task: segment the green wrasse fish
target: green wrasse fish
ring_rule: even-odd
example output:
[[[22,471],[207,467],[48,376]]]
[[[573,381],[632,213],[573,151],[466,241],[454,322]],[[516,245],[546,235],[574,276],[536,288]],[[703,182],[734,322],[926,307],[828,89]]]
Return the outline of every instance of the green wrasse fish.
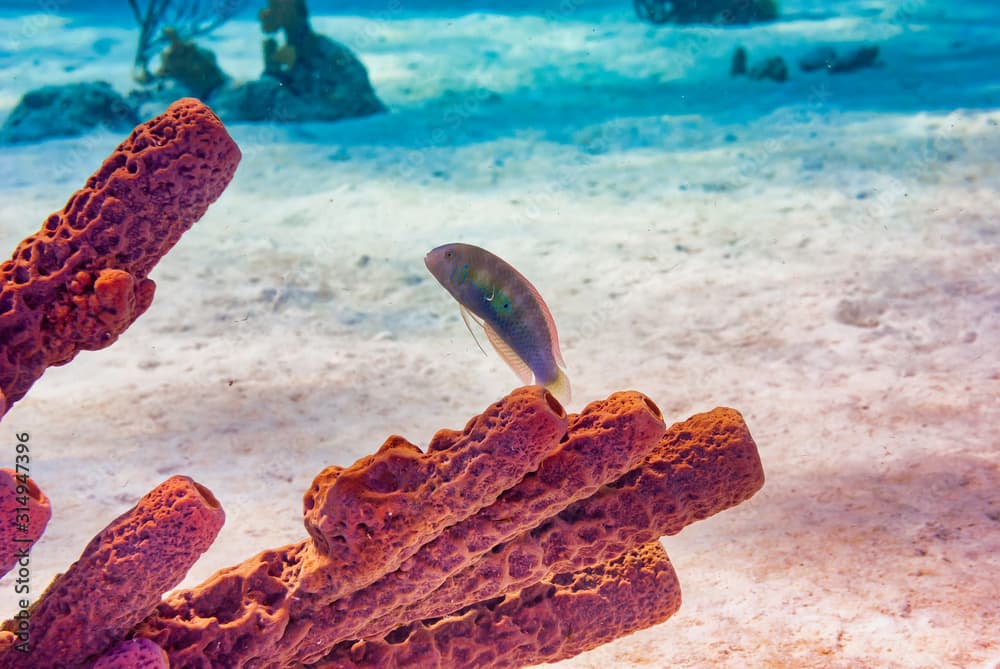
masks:
[[[544,386],[563,402],[569,402],[571,392],[559,346],[555,323],[548,308],[533,285],[512,266],[497,256],[479,247],[467,244],[453,243],[437,247],[425,255],[425,263],[429,271],[460,304],[462,315],[471,332],[468,320],[469,316],[483,327],[492,346],[525,384],[533,383]]]

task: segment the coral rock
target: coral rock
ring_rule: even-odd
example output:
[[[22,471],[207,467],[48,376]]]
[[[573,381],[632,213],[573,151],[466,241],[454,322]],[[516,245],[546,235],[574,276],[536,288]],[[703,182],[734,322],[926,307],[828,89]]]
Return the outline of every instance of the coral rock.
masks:
[[[873,67],[877,64],[880,48],[876,45],[863,45],[850,50],[845,54],[837,57],[829,68],[829,73],[846,73],[869,67]]]
[[[824,45],[813,48],[798,59],[799,68],[805,72],[810,72],[824,69],[828,70],[836,60],[836,52],[834,48],[828,45]]]
[[[121,643],[103,656],[94,664],[93,669],[169,669],[168,659],[164,650],[148,639],[135,639]]]
[[[308,11],[304,0],[269,0],[267,7],[262,9],[258,14],[263,32],[269,34],[284,30],[290,44],[299,44],[308,39],[311,32],[308,20]]]
[[[178,584],[198,557],[209,547],[223,524],[225,514],[210,492],[187,477],[174,476],[143,497],[136,506],[116,519],[90,542],[79,559],[65,573],[58,576],[43,594],[30,608],[30,653],[7,650],[0,654],[0,667],[24,669],[70,669],[88,667],[113,645],[124,640],[129,630],[152,611],[164,593]],[[8,631],[16,629],[16,621],[7,621],[2,628]]]
[[[747,73],[748,78],[754,80],[762,80],[769,79],[780,83],[788,80],[788,68],[783,58],[779,56],[775,56],[769,58],[762,62],[750,67]]]
[[[363,63],[345,46],[311,30],[305,0],[269,0],[268,5],[259,14],[263,31],[268,34],[284,31],[284,44],[279,44],[278,38],[268,38],[263,42],[264,72],[261,78],[221,90],[213,99],[213,103],[226,120],[267,121],[278,123],[310,121],[333,121],[385,112],[386,108],[375,94]]]
[[[317,663],[310,665],[310,669],[456,669],[462,667],[485,669],[513,668],[565,659],[620,637],[665,621],[677,611],[681,602],[680,586],[665,551],[658,542],[651,542],[603,564],[573,573],[552,576],[517,593],[471,606],[438,620],[415,623],[396,630],[386,639],[362,641],[349,648],[341,648]]]
[[[0,575],[6,574],[23,557],[42,534],[51,516],[51,508],[49,500],[33,480],[10,469],[0,469],[0,530]]]
[[[59,212],[52,214],[37,233],[22,241],[9,261],[0,264],[0,394],[7,409],[22,397],[48,366],[68,363],[81,350],[95,350],[108,346],[151,305],[155,285],[147,276],[158,261],[201,216],[231,181],[241,154],[214,113],[195,99],[183,99],[174,103],[165,113],[137,127]]]

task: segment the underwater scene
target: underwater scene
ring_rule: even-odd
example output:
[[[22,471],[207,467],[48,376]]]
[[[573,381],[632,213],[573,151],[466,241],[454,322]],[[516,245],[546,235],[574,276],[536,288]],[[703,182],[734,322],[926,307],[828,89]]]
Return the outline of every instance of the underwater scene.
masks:
[[[212,0],[11,0],[0,6],[0,622],[0,669],[248,668],[665,668],[1000,669],[1000,2],[923,0]]]

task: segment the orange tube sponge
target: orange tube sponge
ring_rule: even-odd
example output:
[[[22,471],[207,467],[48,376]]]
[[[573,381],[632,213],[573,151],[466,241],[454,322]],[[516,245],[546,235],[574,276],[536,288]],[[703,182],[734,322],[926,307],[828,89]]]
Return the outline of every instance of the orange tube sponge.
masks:
[[[0,264],[0,416],[22,397],[48,366],[66,364],[81,350],[98,350],[109,345],[150,306],[156,284],[146,277],[158,261],[205,212],[229,184],[241,156],[238,148],[211,110],[196,99],[186,98],[173,103],[165,113],[137,127],[60,211],[49,216],[40,231],[19,243],[10,260]]]
[[[316,564],[302,574],[302,591],[320,593],[325,602],[367,585],[397,566],[449,526],[493,503],[500,494],[537,468],[542,459],[555,448],[566,429],[566,412],[553,396],[537,385],[518,389],[470,421],[463,431],[441,430],[431,440],[425,453],[399,436],[390,437],[375,455],[366,457],[347,469],[332,466],[319,474],[304,498],[304,520],[317,554]]]
[[[447,528],[439,537],[427,543],[395,571],[387,574],[375,583],[314,612],[311,617],[310,647],[327,648],[344,639],[355,638],[368,627],[372,619],[420,600],[438,588],[448,577],[475,562],[492,548],[533,527],[576,501],[591,496],[604,484],[616,479],[640,463],[662,437],[665,428],[660,411],[650,399],[638,392],[621,392],[601,401],[591,403],[579,414],[570,414],[566,435],[554,451],[540,463],[537,471],[503,493],[495,503],[472,516]]]
[[[29,550],[42,534],[51,516],[51,508],[49,500],[33,480],[10,469],[0,469],[0,575],[6,574],[20,560],[27,556]]]
[[[8,650],[0,653],[0,667],[24,669],[72,669],[88,667],[113,645],[123,640],[134,625],[153,610],[163,593],[177,585],[197,558],[209,547],[223,524],[225,514],[210,492],[187,477],[174,476],[143,497],[136,506],[116,519],[90,542],[79,559],[67,571],[56,578],[41,597],[30,608],[30,653]],[[14,620],[3,624],[3,630],[14,630]]]
[[[636,468],[588,498],[575,503],[531,530],[490,551],[474,564],[449,578],[441,587],[406,610],[389,612],[385,619],[372,623],[368,632],[374,636],[409,622],[443,615],[474,602],[490,599],[529,586],[553,572],[570,572],[612,559],[627,549],[679,532],[682,528],[749,499],[764,485],[764,475],[756,446],[740,414],[732,409],[719,408],[671,426],[652,452]]]
[[[681,588],[669,559],[658,541],[634,548],[608,562],[573,573],[555,575],[514,594],[472,605],[438,620],[418,622],[396,630],[386,639],[362,641],[349,648],[342,647],[308,668],[313,669],[452,669],[471,666],[480,669],[510,669],[568,658],[612,640],[665,621],[681,607]]]
[[[441,432],[425,453],[394,436],[379,453],[347,469],[329,469],[307,495],[306,513],[311,515],[314,539],[262,553],[238,566],[223,570],[197,588],[172,594],[133,631],[133,636],[151,639],[166,650],[174,669],[213,667],[265,669],[301,666],[357,645],[344,635],[375,641],[396,628],[529,588],[554,574],[583,572],[752,496],[764,482],[755,444],[738,412],[720,408],[674,426],[662,437],[662,419],[654,405],[639,393],[625,393],[589,406],[578,416],[569,416],[565,435],[547,443],[548,455],[537,462],[533,453],[524,457],[537,463],[537,471],[526,474],[473,515],[461,520],[462,512],[427,504],[419,513],[450,514],[451,525],[410,512],[406,527],[394,527],[388,513],[404,512],[396,502],[429,478],[444,487],[459,479],[480,487],[483,480],[477,475],[443,476],[421,469],[425,454],[445,462],[451,447],[462,449],[462,436],[478,435],[482,417],[472,420],[463,433]],[[488,422],[514,431],[531,430],[566,419],[540,388],[521,389],[487,410]],[[386,561],[369,552],[376,565],[360,564],[362,579],[342,567],[355,564],[364,550],[331,558],[323,552],[344,531],[363,544],[372,539],[385,549]],[[489,446],[487,459],[457,451],[454,457],[467,460],[472,473],[508,448],[523,448],[522,438],[482,438]],[[475,490],[448,492],[448,504],[478,508],[485,503]],[[360,583],[397,562],[398,567],[364,589],[349,594],[340,582]],[[504,422],[525,401],[525,393],[536,393],[523,421]],[[369,529],[359,533],[349,521],[352,509]],[[336,523],[326,524],[316,508],[335,510]],[[410,557],[400,560],[410,549],[399,547],[425,541]]]

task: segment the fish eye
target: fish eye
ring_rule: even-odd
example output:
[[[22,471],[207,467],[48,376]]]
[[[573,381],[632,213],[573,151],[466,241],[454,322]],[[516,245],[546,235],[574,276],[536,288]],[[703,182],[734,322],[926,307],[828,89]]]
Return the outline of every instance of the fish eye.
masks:
[[[446,258],[452,258],[454,254],[452,251],[446,251]]]

